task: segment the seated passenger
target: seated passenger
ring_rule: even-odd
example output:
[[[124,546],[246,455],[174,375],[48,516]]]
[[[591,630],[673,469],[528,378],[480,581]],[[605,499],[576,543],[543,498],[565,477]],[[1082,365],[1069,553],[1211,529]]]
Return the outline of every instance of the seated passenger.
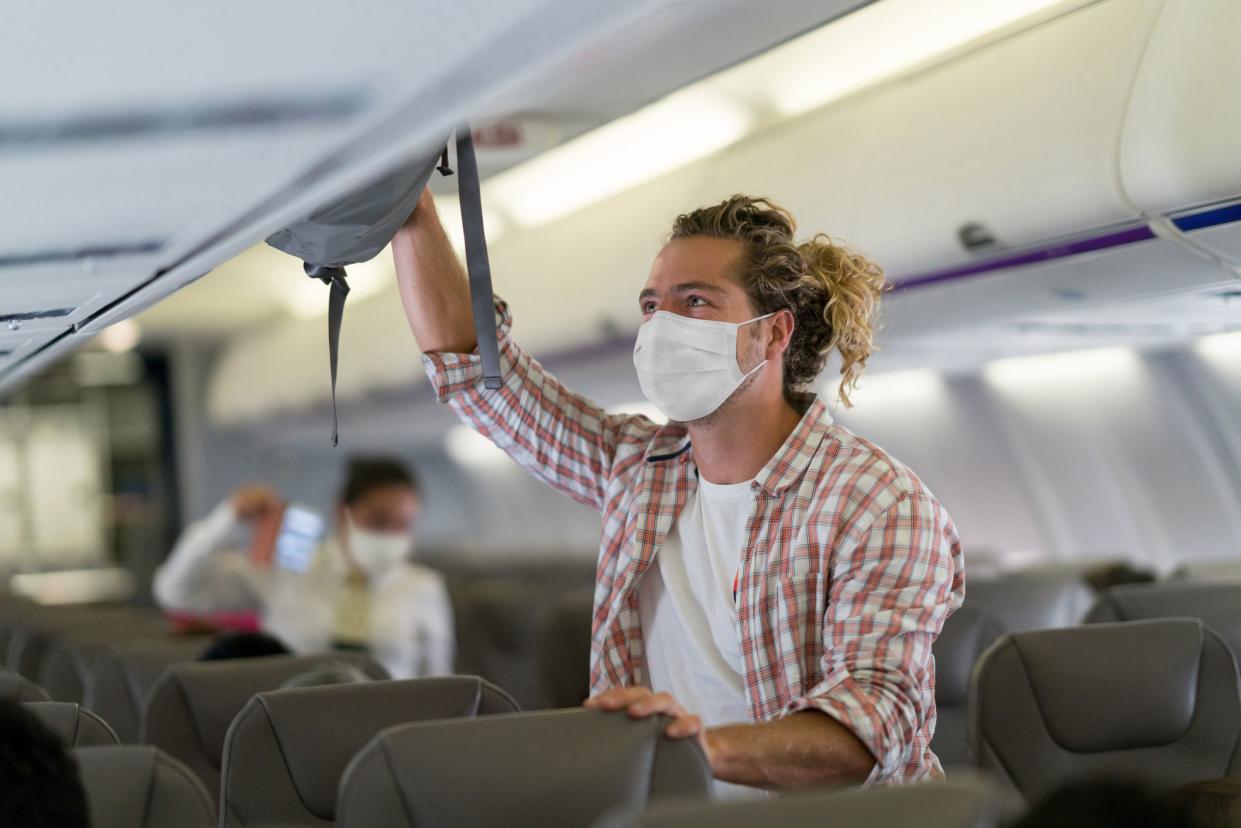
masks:
[[[843,402],[869,357],[883,277],[878,265],[819,236],[798,244],[791,214],[768,201],[742,196],[680,216],[637,298],[644,321],[638,331],[633,360],[643,392],[671,421],[663,427],[642,416],[612,414],[560,384],[514,342],[508,305],[495,301],[504,382],[499,390],[485,389],[467,283],[427,193],[393,242],[400,293],[438,398],[540,479],[603,513],[591,663],[592,708],[672,716],[668,736],[697,739],[719,781],[777,790],[845,782],[909,782],[943,775],[930,744],[935,724],[933,640],[964,596],[963,562],[956,530],[945,510],[911,471],[877,447],[833,423],[825,401],[807,392],[833,350],[840,354]]]
[[[397,461],[381,458],[353,459],[337,505],[335,536],[321,544],[303,571],[261,563],[229,541],[240,525],[254,526],[281,508],[281,498],[265,486],[242,486],[205,519],[188,527],[168,559],[155,573],[155,599],[168,611],[199,613],[251,610],[260,613],[262,628],[298,653],[314,653],[336,648],[368,650],[395,678],[412,678],[452,673],[454,645],[451,605],[442,579],[437,572],[410,562],[414,544],[411,530],[420,505],[413,473]]]
[[[0,824],[9,828],[45,828],[52,825],[61,828],[87,828],[90,822],[88,804],[77,766],[71,754],[58,737],[33,715],[18,703],[0,698]]]
[[[239,632],[221,634],[198,657],[198,661],[230,660],[285,655],[291,652],[281,641],[273,636],[259,632]]]

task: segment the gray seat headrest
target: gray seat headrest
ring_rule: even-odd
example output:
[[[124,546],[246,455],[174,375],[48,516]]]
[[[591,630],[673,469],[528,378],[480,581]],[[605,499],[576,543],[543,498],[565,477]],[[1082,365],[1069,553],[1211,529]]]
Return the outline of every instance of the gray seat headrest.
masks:
[[[341,828],[378,825],[431,827],[452,825],[533,824],[548,826],[583,826],[616,808],[643,810],[651,800],[669,796],[706,797],[711,777],[704,755],[693,740],[672,741],[661,735],[668,722],[659,716],[635,721],[623,714],[577,709],[403,725],[383,732],[353,759],[342,781],[337,813]]]
[[[84,747],[119,744],[119,740],[108,724],[96,715],[74,703],[64,702],[40,701],[42,702],[27,702],[23,706],[32,713],[68,747]]]
[[[1151,626],[1138,641],[1127,627],[1112,625],[1065,629],[1054,635],[1035,632],[1016,637],[1013,644],[1020,656],[1052,737],[1067,749],[1078,752],[1095,752],[1167,744],[1186,732],[1194,712],[1204,635],[1200,623],[1186,621]],[[1102,655],[1108,654],[1108,670],[1098,669]]]
[[[50,696],[44,688],[15,672],[0,669],[0,698],[18,702],[50,701]]]
[[[97,828],[212,828],[215,824],[214,806],[200,781],[182,764],[153,748],[142,746],[83,747],[74,751],[87,797],[92,827]]]
[[[304,824],[312,818],[330,821],[336,818],[336,797],[340,781],[351,758],[382,730],[405,722],[515,712],[518,706],[503,691],[477,677],[457,676],[279,690],[256,694],[234,721],[225,744],[221,788],[224,825]]]
[[[973,674],[970,698],[970,735],[973,754],[981,766],[1005,779],[1028,800],[1043,796],[1069,780],[1096,775],[1129,776],[1162,787],[1229,775],[1241,770],[1241,693],[1235,661],[1222,639],[1195,619],[1166,619],[1007,634],[982,657]]]
[[[232,721],[255,693],[278,688],[289,678],[328,661],[344,661],[356,664],[374,679],[387,678],[386,671],[369,656],[356,653],[333,653],[313,656],[282,656],[176,664],[169,667],[151,689],[146,700],[141,729],[141,741],[159,748],[183,762],[202,779],[213,797],[217,794],[225,738]]]
[[[211,639],[207,636],[178,636],[121,642],[106,649],[96,658],[87,682],[84,705],[108,721],[124,744],[138,743],[141,716],[147,693],[166,669],[172,664],[194,661]]]
[[[1220,634],[1236,655],[1241,656],[1241,583],[1227,583],[1166,582],[1154,584],[1138,584],[1113,587],[1102,594],[1086,619],[1090,622],[1126,621],[1159,618],[1180,617],[1199,618],[1208,626]]]

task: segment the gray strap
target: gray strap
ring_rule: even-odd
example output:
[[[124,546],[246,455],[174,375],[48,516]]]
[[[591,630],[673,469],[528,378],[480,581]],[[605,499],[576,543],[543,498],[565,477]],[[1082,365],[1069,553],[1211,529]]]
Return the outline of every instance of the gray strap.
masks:
[[[478,167],[468,125],[462,125],[457,131],[457,163],[459,172],[458,187],[465,243],[467,268],[477,343],[483,369],[484,387],[490,389],[501,389],[501,375],[491,274],[483,221]]]
[[[328,339],[332,402],[332,430],[331,441],[333,446],[338,445],[338,420],[336,402],[336,388],[338,361],[338,346],[345,302],[350,289],[346,279],[346,270],[342,267],[321,267],[307,263],[304,268],[307,275],[324,282],[330,286],[328,313]]]

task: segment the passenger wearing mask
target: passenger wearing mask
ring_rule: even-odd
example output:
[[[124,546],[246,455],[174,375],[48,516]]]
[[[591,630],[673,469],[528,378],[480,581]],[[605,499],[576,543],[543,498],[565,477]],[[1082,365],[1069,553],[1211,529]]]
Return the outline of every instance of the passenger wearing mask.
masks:
[[[258,612],[262,628],[298,653],[318,653],[335,648],[368,650],[396,679],[450,674],[453,668],[454,644],[451,604],[441,576],[410,561],[414,548],[412,529],[420,507],[415,477],[399,462],[382,458],[353,459],[335,511],[335,534],[320,545],[300,572],[277,564],[261,564],[236,541],[239,529],[253,530],[284,506],[276,491],[258,484],[239,488],[204,520],[187,527],[166,562],[157,570],[153,586],[156,599],[165,610],[185,613]]]
[[[775,789],[864,782],[909,782],[943,776],[930,744],[935,725],[933,640],[964,597],[963,561],[955,527],[944,509],[914,473],[880,449],[833,423],[826,402],[809,391],[832,351],[839,355],[844,403],[872,350],[873,320],[885,282],[877,265],[821,235],[798,242],[791,214],[768,201],[739,195],[679,217],[636,298],[644,321],[637,332],[633,359],[642,391],[671,421],[662,426],[640,415],[613,414],[564,386],[515,343],[508,305],[495,301],[503,376],[499,390],[485,388],[467,282],[427,194],[392,243],[400,293],[437,397],[536,476],[602,514],[588,706],[640,716],[669,715],[668,737],[697,739],[724,794],[750,794],[726,784]]]

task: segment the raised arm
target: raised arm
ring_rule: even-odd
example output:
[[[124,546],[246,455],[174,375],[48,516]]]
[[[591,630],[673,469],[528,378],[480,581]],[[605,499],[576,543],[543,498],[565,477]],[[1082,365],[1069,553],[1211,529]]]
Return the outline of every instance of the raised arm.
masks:
[[[437,215],[430,189],[424,191],[414,212],[393,240],[392,245],[400,295],[410,327],[421,350],[425,353],[471,353],[477,347],[467,279]]]
[[[256,585],[254,568],[245,554],[227,548],[235,529],[245,521],[255,520],[279,501],[275,493],[261,486],[248,486],[240,489],[214,509],[209,516],[192,524],[182,533],[169,557],[155,572],[153,586],[155,600],[164,610],[176,612],[248,611],[261,609],[262,597]]]
[[[483,387],[467,278],[437,217],[430,194],[425,192],[415,211],[392,243],[399,288],[409,324],[424,355],[424,362],[440,401],[450,404],[465,423],[488,438],[536,476],[580,502],[601,510],[619,458],[639,456],[658,428],[649,419],[633,416],[611,415],[586,398],[567,389],[508,338],[510,322],[505,304],[496,302],[503,386],[492,391]]]

